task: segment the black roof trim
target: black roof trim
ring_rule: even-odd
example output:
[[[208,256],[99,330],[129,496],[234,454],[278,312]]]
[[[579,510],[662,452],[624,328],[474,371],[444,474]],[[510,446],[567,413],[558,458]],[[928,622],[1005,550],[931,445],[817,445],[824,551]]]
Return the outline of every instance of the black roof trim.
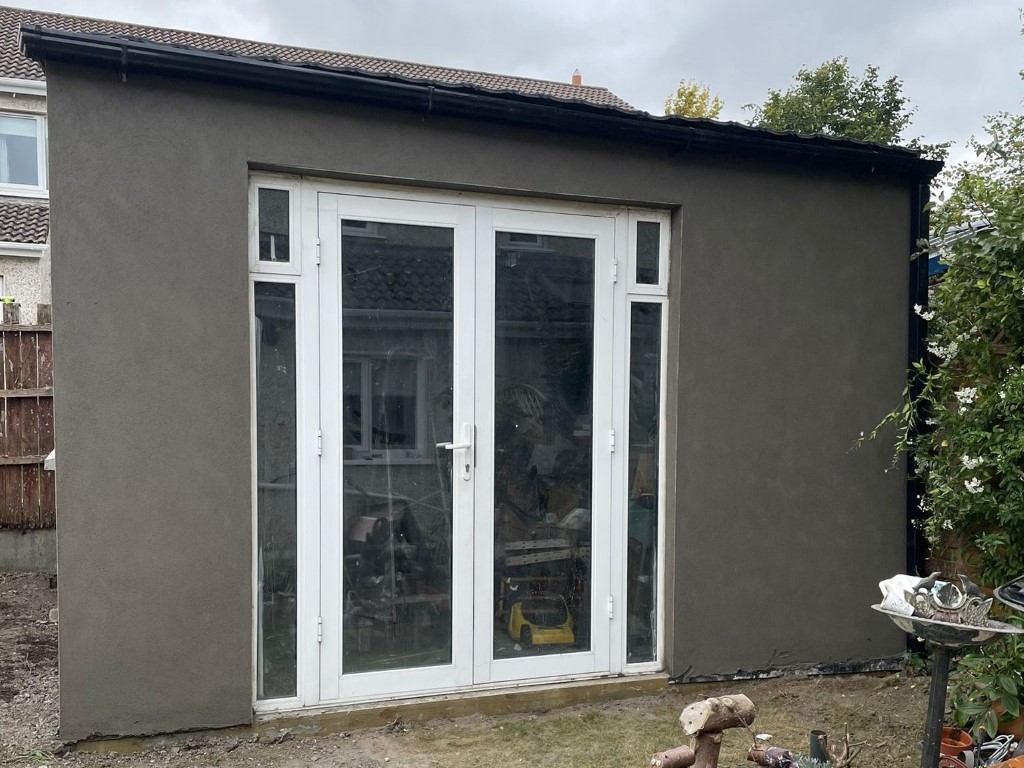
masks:
[[[737,124],[687,118],[665,117],[543,96],[498,92],[471,86],[454,86],[312,65],[304,65],[155,43],[132,38],[66,32],[25,25],[20,32],[23,54],[40,62],[55,61],[114,68],[126,75],[135,71],[333,98],[475,120],[487,120],[669,146],[682,150],[707,151],[849,168],[867,172],[884,171],[926,180],[936,176],[943,163],[922,158],[918,151],[838,138],[775,132]]]

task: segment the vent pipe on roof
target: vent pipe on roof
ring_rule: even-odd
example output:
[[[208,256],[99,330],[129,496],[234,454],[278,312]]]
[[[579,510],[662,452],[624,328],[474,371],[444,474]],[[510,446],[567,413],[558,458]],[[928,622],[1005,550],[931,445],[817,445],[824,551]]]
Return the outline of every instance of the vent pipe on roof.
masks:
[[[572,73],[571,81],[572,85],[582,85],[582,77],[580,72],[578,68]]]

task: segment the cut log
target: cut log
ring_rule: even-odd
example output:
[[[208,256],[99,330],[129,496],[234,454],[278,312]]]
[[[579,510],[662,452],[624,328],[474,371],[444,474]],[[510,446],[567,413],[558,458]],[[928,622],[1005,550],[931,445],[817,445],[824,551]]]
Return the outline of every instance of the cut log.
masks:
[[[749,698],[741,694],[710,698],[687,706],[680,715],[680,722],[685,732],[692,736],[702,733],[718,732],[730,728],[748,726],[754,722],[756,711],[754,705]]]
[[[778,747],[769,747],[757,745],[750,748],[747,755],[747,759],[757,765],[775,768],[797,768],[798,763],[796,756],[790,751],[782,749]]]
[[[719,731],[698,733],[692,737],[690,745],[696,758],[692,768],[717,768],[723,734]]]
[[[650,765],[656,768],[687,768],[693,765],[696,759],[694,752],[688,746],[681,746],[655,754],[651,756]]]

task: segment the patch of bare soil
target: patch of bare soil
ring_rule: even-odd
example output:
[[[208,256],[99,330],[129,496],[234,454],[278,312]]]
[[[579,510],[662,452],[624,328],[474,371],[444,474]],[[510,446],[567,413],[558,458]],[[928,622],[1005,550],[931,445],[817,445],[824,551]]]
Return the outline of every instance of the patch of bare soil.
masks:
[[[50,577],[46,575],[0,573],[0,759],[47,751],[56,744],[57,720],[57,626],[49,621],[49,611],[56,606],[56,590],[50,588]]]
[[[927,679],[897,676],[794,677],[701,686],[668,687],[659,695],[567,709],[496,717],[475,717],[419,723],[394,722],[387,727],[314,738],[269,729],[256,736],[221,733],[185,734],[141,741],[125,740],[125,750],[141,745],[141,750],[127,753],[62,752],[57,735],[56,627],[46,620],[56,598],[46,576],[0,574],[0,766],[66,766],[78,768],[140,768],[144,766],[222,766],[226,768],[325,766],[344,768],[467,768],[481,766],[545,766],[578,765],[590,768],[642,768],[653,752],[686,743],[677,718],[684,705],[706,696],[734,693],[748,694],[758,708],[753,731],[728,731],[723,743],[721,768],[747,768],[745,756],[754,732],[772,734],[772,744],[806,753],[809,729],[822,728],[836,738],[848,727],[855,741],[869,742],[854,767],[914,768],[918,765],[927,694]]]

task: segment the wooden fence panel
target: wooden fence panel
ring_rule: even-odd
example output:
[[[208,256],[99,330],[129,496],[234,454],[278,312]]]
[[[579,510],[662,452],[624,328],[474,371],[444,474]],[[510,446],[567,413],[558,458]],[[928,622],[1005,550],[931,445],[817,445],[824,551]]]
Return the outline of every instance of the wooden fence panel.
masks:
[[[0,455],[0,528],[53,528],[56,520],[54,473],[43,468],[43,461],[54,445],[52,358],[52,336],[50,326],[34,326],[0,325]]]

